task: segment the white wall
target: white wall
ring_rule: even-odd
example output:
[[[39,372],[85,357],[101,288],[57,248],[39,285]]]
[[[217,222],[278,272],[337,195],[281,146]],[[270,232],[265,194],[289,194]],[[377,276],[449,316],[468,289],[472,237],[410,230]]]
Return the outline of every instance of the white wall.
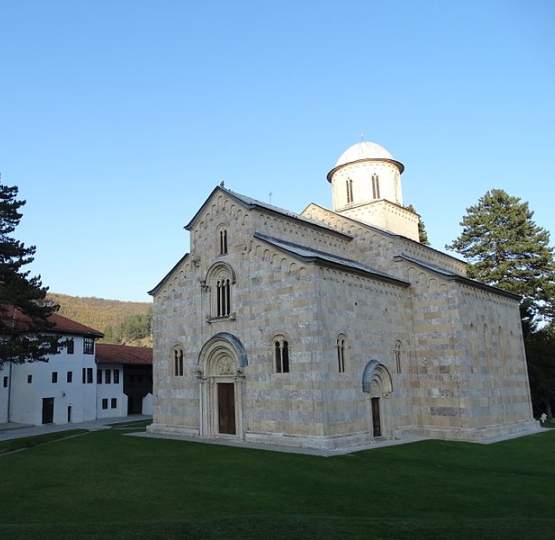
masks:
[[[123,417],[127,416],[127,397],[123,392],[123,369],[122,365],[116,364],[99,364],[95,375],[97,383],[97,392],[96,405],[98,418]],[[118,382],[114,383],[116,370],[118,373]]]
[[[94,354],[84,354],[83,349],[84,338],[79,336],[73,336],[74,344],[74,353],[69,355],[65,348],[58,354],[49,356],[47,362],[35,362],[13,365],[12,374],[12,388],[10,402],[10,422],[38,425],[42,424],[42,418],[43,398],[54,398],[53,424],[76,423],[96,419],[96,383],[95,374],[96,368]],[[57,382],[53,382],[52,373],[57,373]],[[68,372],[71,372],[71,381],[68,382]],[[83,384],[83,370],[85,370],[85,381]]]

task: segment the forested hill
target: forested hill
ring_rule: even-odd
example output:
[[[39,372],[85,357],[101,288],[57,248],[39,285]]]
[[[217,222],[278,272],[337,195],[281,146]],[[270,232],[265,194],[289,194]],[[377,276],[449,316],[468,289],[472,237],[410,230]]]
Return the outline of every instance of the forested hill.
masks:
[[[92,297],[78,297],[49,292],[47,298],[60,305],[59,314],[104,333],[105,337],[99,342],[140,346],[152,346],[151,326],[152,312],[152,304],[148,302],[131,302],[103,299]]]

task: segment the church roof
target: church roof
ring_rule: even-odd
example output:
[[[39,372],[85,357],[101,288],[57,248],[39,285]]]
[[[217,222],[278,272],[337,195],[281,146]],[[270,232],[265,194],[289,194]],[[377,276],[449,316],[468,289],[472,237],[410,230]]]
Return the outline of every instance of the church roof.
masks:
[[[500,288],[485,284],[464,276],[459,275],[442,268],[436,266],[402,254],[395,257],[397,259],[401,259],[419,266],[434,273],[447,280],[451,280],[455,281],[496,294],[520,301],[521,297],[514,293],[500,289]]]
[[[378,161],[380,160],[387,161],[396,165],[399,169],[400,174],[404,171],[404,165],[394,159],[390,153],[383,147],[375,143],[367,141],[362,141],[351,146],[340,156],[332,170],[328,173],[327,178],[330,182],[333,175],[337,170],[348,164],[363,161]]]
[[[254,236],[259,239],[305,262],[312,262],[338,267],[359,273],[366,274],[373,278],[392,283],[404,287],[409,286],[409,283],[401,280],[385,273],[358,262],[314,249],[310,247],[304,246],[265,235],[257,232]]]
[[[367,141],[362,141],[351,146],[340,156],[335,165],[335,167],[360,160],[365,159],[394,159],[392,155],[383,147],[375,143]]]
[[[260,208],[275,214],[297,220],[314,227],[326,230],[328,232],[347,238],[352,239],[352,236],[343,232],[316,221],[306,218],[301,215],[295,213],[276,206],[271,205],[241,194],[220,186],[217,186],[210,195],[202,206],[188,224],[184,228],[190,231],[199,216],[202,214],[214,194],[218,191],[225,193],[247,209]]]

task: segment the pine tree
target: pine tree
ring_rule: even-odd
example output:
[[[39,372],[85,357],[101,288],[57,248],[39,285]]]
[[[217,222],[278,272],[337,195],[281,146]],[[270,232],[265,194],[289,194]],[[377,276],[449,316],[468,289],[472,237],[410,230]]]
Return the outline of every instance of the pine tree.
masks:
[[[419,220],[418,225],[419,238],[419,242],[425,245],[429,246],[431,245],[429,240],[424,222],[420,216],[416,211],[413,205],[411,204],[406,207],[406,208],[414,213],[418,215]]]
[[[521,202],[520,198],[510,196],[503,190],[493,189],[480,198],[477,205],[467,208],[467,213],[462,219],[463,232],[453,243],[444,247],[458,252],[470,263],[468,274],[471,278],[522,296],[524,309],[534,318],[541,317],[553,318],[555,314],[555,265],[553,257],[553,248],[549,246],[550,235],[547,231],[536,225],[532,218],[534,213],[529,210],[528,203]]]
[[[26,201],[17,201],[18,188],[0,185],[0,366],[7,361],[19,363],[38,360],[46,360],[46,355],[58,350],[58,336],[49,332],[53,326],[49,319],[50,315],[57,310],[57,306],[44,300],[48,289],[42,286],[40,276],[30,277],[30,272],[22,269],[32,262],[36,250],[34,246],[28,247],[11,236],[23,216],[19,211]]]

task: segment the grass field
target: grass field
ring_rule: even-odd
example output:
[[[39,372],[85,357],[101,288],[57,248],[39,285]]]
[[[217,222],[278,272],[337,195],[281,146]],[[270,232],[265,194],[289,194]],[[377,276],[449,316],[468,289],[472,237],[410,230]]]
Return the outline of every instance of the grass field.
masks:
[[[0,456],[0,539],[113,539],[154,540],[193,539],[301,539],[305,540],[352,539],[481,539],[526,540],[555,538],[555,520],[552,507],[555,500],[555,430],[488,446],[465,443],[427,441],[327,458],[168,440],[127,436],[127,428],[82,434]]]

